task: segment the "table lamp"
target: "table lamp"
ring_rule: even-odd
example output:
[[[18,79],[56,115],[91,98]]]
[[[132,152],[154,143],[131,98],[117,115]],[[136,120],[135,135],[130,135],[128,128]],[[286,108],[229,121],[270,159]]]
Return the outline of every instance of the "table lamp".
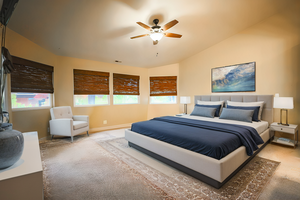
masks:
[[[187,104],[191,103],[191,101],[190,96],[181,96],[180,99],[180,103],[183,104],[184,104],[184,113],[187,114]]]
[[[274,103],[273,108],[278,108],[282,109],[280,111],[280,123],[277,123],[280,125],[289,126],[288,121],[288,109],[292,109],[294,108],[293,101],[293,97],[279,97],[279,94],[277,93],[274,98]],[[282,122],[282,112],[285,111],[286,113],[286,122],[284,125]]]

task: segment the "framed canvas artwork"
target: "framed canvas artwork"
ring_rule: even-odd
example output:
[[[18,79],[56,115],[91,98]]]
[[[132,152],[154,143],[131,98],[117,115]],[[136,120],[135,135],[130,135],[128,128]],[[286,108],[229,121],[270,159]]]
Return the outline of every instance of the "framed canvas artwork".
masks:
[[[256,63],[254,62],[251,62],[247,63],[239,64],[227,66],[215,68],[211,69],[212,90],[213,93],[220,92],[251,92],[255,91],[255,71]]]

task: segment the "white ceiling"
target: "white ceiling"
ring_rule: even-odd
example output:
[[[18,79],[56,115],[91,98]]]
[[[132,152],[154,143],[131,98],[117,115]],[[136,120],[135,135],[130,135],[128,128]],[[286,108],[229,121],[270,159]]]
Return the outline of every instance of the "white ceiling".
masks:
[[[10,21],[8,27],[44,48],[57,55],[66,56],[112,63],[116,60],[121,60],[123,65],[142,67],[156,67],[176,63],[193,55],[265,19],[278,12],[282,8],[293,2],[288,0],[20,0]],[[157,17],[160,21],[159,25],[163,25],[176,18],[180,22],[167,31],[184,35],[181,39],[164,37],[157,45],[153,45],[150,37],[139,38],[131,40],[129,37],[148,33],[149,32],[135,23],[139,21],[152,26],[152,22]]]

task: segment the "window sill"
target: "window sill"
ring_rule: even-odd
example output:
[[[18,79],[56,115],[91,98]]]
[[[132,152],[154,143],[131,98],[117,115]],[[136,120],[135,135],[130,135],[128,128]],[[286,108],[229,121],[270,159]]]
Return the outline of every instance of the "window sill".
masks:
[[[111,104],[95,104],[97,105],[93,104],[95,105],[74,105],[74,107],[91,107],[104,106],[108,106]]]
[[[167,105],[165,104],[174,105],[178,103],[150,103],[148,104],[155,105]]]
[[[44,107],[34,107],[20,108],[12,108],[12,112],[23,111],[39,110],[49,109],[52,108],[51,106],[48,106]]]
[[[115,103],[112,105],[130,105],[141,104],[139,103],[127,103],[115,104]]]

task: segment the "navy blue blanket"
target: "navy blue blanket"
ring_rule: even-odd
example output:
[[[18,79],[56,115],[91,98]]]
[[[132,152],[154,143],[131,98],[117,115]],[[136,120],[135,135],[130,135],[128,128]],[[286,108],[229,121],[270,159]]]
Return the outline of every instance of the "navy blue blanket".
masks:
[[[186,149],[217,159],[221,159],[236,149],[243,145],[246,147],[247,155],[251,156],[254,151],[258,149],[257,145],[265,143],[254,128],[246,126],[212,122],[176,117],[166,116],[168,117],[161,117],[146,121],[133,123],[131,129],[133,131],[177,146]]]

